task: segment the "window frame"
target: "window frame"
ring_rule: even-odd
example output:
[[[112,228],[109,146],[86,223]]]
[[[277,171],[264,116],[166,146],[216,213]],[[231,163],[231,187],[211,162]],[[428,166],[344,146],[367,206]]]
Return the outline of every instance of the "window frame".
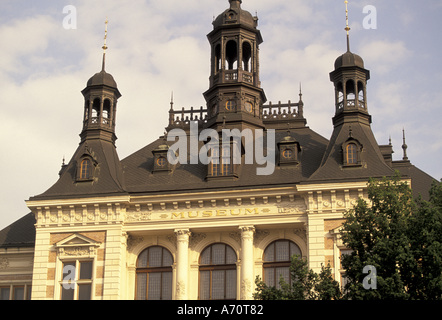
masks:
[[[342,146],[343,158],[343,166],[346,167],[358,167],[362,165],[362,146],[356,139],[352,138],[351,138],[345,142]],[[353,150],[349,150],[349,148],[354,148]]]
[[[274,241],[267,245],[263,252],[263,281],[269,286],[269,279],[266,279],[266,269],[274,269],[273,282],[275,287],[279,289],[280,288],[279,281],[280,275],[276,275],[276,268],[288,268],[289,273],[289,277],[288,282],[291,286],[292,282],[290,275],[291,258],[295,253],[292,254],[291,244],[294,244],[298,249],[300,254],[300,258],[302,258],[302,251],[300,247],[294,241],[287,239],[279,239]],[[287,242],[289,247],[289,260],[280,261],[276,261],[276,243]],[[273,261],[266,261],[266,253],[270,246],[274,246],[273,251]]]
[[[61,278],[59,281],[60,292],[59,296],[60,300],[93,300],[94,293],[95,267],[95,259],[86,258],[82,259],[65,259],[61,261]],[[81,279],[82,266],[80,265],[83,263],[91,263],[91,279]],[[75,272],[74,276],[74,280],[67,280],[65,275],[69,275],[71,273],[63,273],[65,266],[74,263]],[[64,286],[65,284],[74,285],[73,299],[63,299],[64,290],[73,290],[71,289],[65,289]],[[80,299],[80,287],[86,285],[90,286],[90,294],[89,299]]]
[[[149,300],[149,275],[154,273],[158,274],[159,272],[161,275],[160,284],[161,282],[160,291],[160,300],[169,300],[173,298],[173,272],[174,258],[171,252],[167,248],[157,245],[153,245],[155,246],[150,246],[142,250],[138,255],[136,264],[135,279],[135,300],[141,300],[138,296],[138,274],[146,274],[146,287],[145,300]],[[149,250],[153,248],[161,248],[161,267],[153,267],[149,266]],[[164,285],[163,280],[164,273],[170,273],[170,285],[171,295],[170,299],[163,298],[163,289]],[[147,267],[139,267],[139,260],[141,255],[147,251]],[[166,252],[169,254],[171,259],[171,266],[164,266],[164,253]]]
[[[31,300],[32,289],[32,285],[31,284],[23,283],[16,283],[18,284],[14,284],[6,285],[0,284],[0,301],[2,301],[1,296],[1,290],[3,289],[7,289],[8,291],[8,299],[6,300]],[[23,288],[23,298],[21,299],[16,299],[15,295],[17,287],[18,288]]]
[[[238,298],[237,288],[238,282],[237,268],[238,258],[237,252],[229,245],[225,243],[220,242],[216,243],[213,243],[207,246],[202,250],[199,258],[198,281],[198,299],[203,300],[202,295],[203,285],[201,278],[201,272],[209,272],[209,287],[208,289],[209,295],[208,299],[203,299],[206,300],[237,300]],[[224,254],[224,262],[226,262],[227,256],[227,248],[231,249],[235,256],[235,262],[231,263],[217,264],[213,263],[213,247],[216,245],[223,245],[225,249]],[[223,283],[223,287],[224,299],[213,299],[213,271],[224,271]],[[227,292],[227,271],[232,271],[233,269],[235,272],[235,283],[233,286],[235,289],[235,297],[233,298],[226,296]],[[202,264],[201,260],[205,251],[210,249],[210,260],[209,264]]]

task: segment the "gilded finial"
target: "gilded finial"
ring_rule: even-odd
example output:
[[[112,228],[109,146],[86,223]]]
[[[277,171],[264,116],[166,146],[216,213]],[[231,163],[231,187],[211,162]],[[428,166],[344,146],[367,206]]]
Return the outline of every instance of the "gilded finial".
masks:
[[[102,48],[103,50],[103,56],[102,67],[102,71],[106,70],[105,69],[105,60],[106,50],[108,49],[107,44],[107,40],[108,24],[108,20],[106,17],[105,26],[104,44]]]
[[[351,29],[349,26],[348,8],[348,2],[349,1],[345,0],[346,14],[346,26],[345,30],[347,34],[347,50],[349,53],[350,49],[349,34],[349,32]]]

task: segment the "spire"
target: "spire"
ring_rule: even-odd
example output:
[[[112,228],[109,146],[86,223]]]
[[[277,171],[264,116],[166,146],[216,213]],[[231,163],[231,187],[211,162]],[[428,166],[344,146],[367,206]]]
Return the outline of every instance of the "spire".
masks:
[[[346,28],[345,28],[347,36],[347,51],[350,52],[350,48],[349,31],[351,30],[349,26],[348,9],[348,2],[349,1],[345,0],[346,14]]]
[[[102,48],[103,50],[102,68],[102,71],[105,71],[105,59],[106,51],[108,48],[106,44],[107,38],[107,34],[108,20],[106,17],[105,25],[105,29],[104,44]]]
[[[174,100],[173,91],[171,93],[170,109],[172,112],[173,110]]]
[[[403,143],[402,147],[403,151],[403,159],[404,161],[408,161],[407,153],[407,149],[408,147],[406,143],[405,133],[405,129],[403,129]]]

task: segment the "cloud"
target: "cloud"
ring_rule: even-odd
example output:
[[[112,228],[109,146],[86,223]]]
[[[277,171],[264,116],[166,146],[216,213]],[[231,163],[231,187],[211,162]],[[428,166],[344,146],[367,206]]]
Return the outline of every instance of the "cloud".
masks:
[[[65,30],[62,25],[63,17],[63,4],[54,5],[52,1],[35,2],[32,7],[22,1],[9,2],[8,12],[17,12],[15,17],[1,20],[0,85],[0,143],[5,151],[0,156],[0,175],[4,181],[2,206],[10,215],[0,215],[0,228],[28,212],[23,200],[44,191],[56,181],[63,154],[69,160],[78,145],[83,111],[83,99],[81,92],[89,78],[100,70],[105,18],[109,19],[108,50],[105,69],[113,75],[123,96],[118,101],[117,121],[118,153],[122,159],[160,136],[168,122],[170,94],[174,91],[176,109],[206,105],[202,93],[209,88],[210,48],[206,36],[212,29],[212,19],[228,8],[228,1],[174,0],[133,0],[125,3],[115,0],[98,1],[72,0],[71,4],[76,6],[78,17],[76,30]],[[254,14],[258,10],[259,26],[265,42],[260,47],[261,82],[268,98],[273,102],[297,101],[300,81],[303,88],[304,113],[311,128],[328,138],[332,131],[331,119],[334,113],[334,91],[328,75],[333,69],[334,60],[345,51],[344,21],[344,8],[321,0],[309,1],[293,0],[257,1],[243,1],[242,7]],[[369,110],[380,132],[382,144],[388,142],[388,133],[400,132],[403,125],[422,129],[410,134],[409,152],[413,155],[413,145],[422,144],[422,137],[432,142],[432,128],[420,122],[423,113],[409,113],[411,107],[416,107],[416,95],[428,95],[427,99],[420,99],[418,108],[432,111],[428,121],[437,128],[436,119],[440,119],[440,109],[434,108],[434,101],[441,101],[440,97],[435,97],[428,85],[409,82],[415,77],[428,79],[426,83],[439,83],[431,79],[441,70],[433,66],[433,70],[413,70],[413,74],[405,77],[405,69],[414,53],[407,39],[397,39],[395,34],[384,30],[380,39],[380,30],[370,34],[357,28],[362,23],[353,18],[354,30],[358,35],[352,43],[371,70],[372,76],[368,91]],[[433,157],[441,154],[439,143],[433,143],[430,150]],[[426,51],[430,58],[438,59],[438,52],[432,52],[431,47]]]
[[[374,72],[380,75],[384,75],[389,73],[393,70],[399,66],[403,65],[412,55],[412,51],[407,48],[405,43],[401,41],[376,40],[366,44],[362,44],[360,48],[360,53],[362,57],[366,57],[370,60],[370,64]]]

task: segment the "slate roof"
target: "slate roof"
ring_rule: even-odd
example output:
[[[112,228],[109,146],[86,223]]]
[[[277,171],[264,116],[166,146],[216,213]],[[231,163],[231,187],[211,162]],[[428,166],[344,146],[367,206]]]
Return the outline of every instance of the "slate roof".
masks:
[[[17,247],[33,247],[35,244],[35,237],[36,233],[34,225],[36,222],[33,212],[26,215],[0,231],[0,248]]]
[[[37,196],[31,197],[30,200],[38,200],[50,198],[88,197],[94,195],[126,194],[124,184],[124,179],[121,164],[114,145],[110,142],[97,139],[92,139],[80,144],[70,161],[64,169],[62,169],[62,173],[59,179],[55,184],[42,194]],[[99,164],[96,168],[94,181],[90,182],[76,182],[76,176],[77,166],[79,160],[85,152],[86,147],[91,153],[94,159]]]
[[[328,142],[326,139],[309,128],[305,127],[291,130],[291,134],[300,144],[302,148],[300,159],[301,164],[297,167],[279,167],[277,163],[273,175],[256,175],[256,168],[260,166],[243,164],[239,167],[239,177],[235,179],[221,179],[207,180],[207,165],[201,164],[177,164],[171,173],[152,173],[153,159],[152,151],[165,142],[162,137],[122,160],[126,189],[130,193],[157,193],[175,191],[183,191],[232,188],[244,188],[268,185],[280,185],[298,183],[306,180],[317,169]],[[288,133],[282,130],[276,132],[276,142],[281,141]],[[278,151],[276,146],[276,155]]]

